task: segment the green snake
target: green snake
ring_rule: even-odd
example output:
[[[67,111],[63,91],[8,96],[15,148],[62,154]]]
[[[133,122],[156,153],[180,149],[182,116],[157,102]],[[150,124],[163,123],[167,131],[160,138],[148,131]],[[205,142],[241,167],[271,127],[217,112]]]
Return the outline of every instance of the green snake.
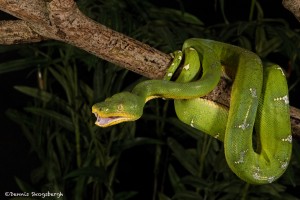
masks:
[[[167,72],[164,80],[148,80],[137,84],[131,92],[123,92],[116,94],[102,102],[93,105],[92,110],[98,120],[94,123],[102,128],[123,122],[137,120],[142,116],[145,103],[154,98],[174,99],[176,114],[181,121],[224,142],[224,148],[226,160],[232,171],[243,180],[252,184],[263,184],[270,183],[276,180],[285,172],[290,160],[292,148],[292,139],[289,110],[288,89],[286,79],[282,69],[277,65],[269,65],[263,66],[261,60],[255,53],[233,45],[206,39],[191,38],[185,41],[181,51],[174,52],[174,58]],[[233,80],[230,102],[230,108],[228,109],[214,102],[201,98],[213,90],[218,84],[222,71]],[[178,66],[182,66],[180,74],[174,82],[170,80]],[[253,143],[254,131],[257,141],[255,145]]]

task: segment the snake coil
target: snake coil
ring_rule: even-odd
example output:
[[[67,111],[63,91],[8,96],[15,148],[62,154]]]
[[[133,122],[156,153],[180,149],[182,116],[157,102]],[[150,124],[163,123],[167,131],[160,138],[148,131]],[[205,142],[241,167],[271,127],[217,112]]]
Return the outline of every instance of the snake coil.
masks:
[[[292,148],[292,141],[289,111],[288,89],[286,79],[282,70],[278,65],[271,65],[263,66],[261,60],[256,54],[239,47],[211,40],[194,38],[185,41],[182,50],[174,52],[174,59],[167,72],[164,80],[149,80],[142,82],[135,86],[132,92],[122,92],[114,95],[103,102],[93,105],[92,111],[97,117],[95,124],[101,127],[105,127],[127,121],[134,121],[141,117],[145,103],[154,98],[163,98],[174,99],[176,114],[181,121],[224,142],[225,156],[229,166],[235,174],[245,181],[254,184],[261,184],[270,183],[276,180],[285,172],[290,160]],[[200,98],[214,89],[220,80],[222,69],[233,81],[229,110],[213,102]],[[179,65],[183,65],[182,71],[176,81],[169,81]],[[254,130],[258,141],[257,149],[254,149],[252,139]],[[198,78],[201,70],[201,77]]]

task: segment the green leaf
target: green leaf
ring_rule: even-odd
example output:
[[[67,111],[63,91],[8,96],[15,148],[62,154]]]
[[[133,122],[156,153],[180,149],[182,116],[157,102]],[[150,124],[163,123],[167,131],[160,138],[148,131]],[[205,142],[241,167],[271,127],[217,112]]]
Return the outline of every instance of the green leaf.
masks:
[[[81,177],[92,177],[97,178],[98,181],[103,182],[105,181],[106,176],[106,172],[104,168],[105,167],[88,166],[90,167],[85,167],[72,171],[65,176],[64,175],[64,179],[74,178]]]
[[[64,89],[67,94],[67,96],[71,96],[69,94],[70,92],[69,85],[66,78],[62,75],[61,74],[63,73],[60,73],[52,68],[49,68],[49,70],[51,73],[60,84]]]
[[[225,11],[225,0],[219,0],[220,2],[220,7],[223,19],[225,23],[225,24],[229,24],[229,22],[226,16]]]
[[[158,199],[161,200],[171,200],[171,198],[170,198],[164,194],[162,193],[158,193]]]
[[[248,184],[240,180],[227,180],[229,179],[218,182],[218,184],[212,184],[210,188],[212,191],[222,193],[227,193],[235,195],[237,194],[241,194],[241,190],[242,191],[244,186]]]
[[[59,124],[63,127],[71,131],[74,131],[74,127],[71,118],[67,116],[53,110],[43,109],[45,108],[30,107],[26,107],[25,110],[40,116],[47,117],[53,120],[58,124]]]
[[[282,45],[282,40],[280,38],[276,37],[273,38],[269,40],[264,42],[264,45],[262,49],[261,50],[260,55],[261,57],[265,57],[269,54],[273,52],[276,52],[278,48]]]
[[[173,9],[169,8],[153,9],[153,8],[149,10],[151,13],[151,14],[155,15],[156,18],[159,18],[160,15],[162,19],[163,17],[165,21],[167,19],[170,21],[176,21],[178,22],[191,24],[198,25],[204,25],[204,24],[200,19],[193,15],[189,13],[178,10]]]
[[[15,180],[17,184],[21,191],[26,192],[36,191],[33,189],[35,188],[33,188],[27,183],[16,177],[15,176]]]
[[[251,42],[249,39],[243,36],[239,37],[238,40],[240,45],[238,45],[246,49],[251,50],[252,49]]]
[[[130,199],[138,194],[138,192],[134,191],[128,191],[124,192],[121,192],[116,194],[114,199],[117,200],[125,200]]]
[[[26,137],[29,142],[32,146],[35,146],[35,143],[32,141],[35,141],[35,137],[33,133],[31,133],[27,127],[24,125],[27,124],[33,125],[32,119],[31,121],[24,113],[17,110],[12,109],[8,109],[6,112],[7,117],[8,117],[16,123],[20,125],[20,126],[24,126],[23,131],[23,135],[24,133]],[[24,129],[25,127],[25,131]]]
[[[177,191],[184,191],[186,190],[185,186],[181,183],[179,175],[177,174],[173,166],[170,164],[168,168],[169,179],[174,191],[176,192]]]
[[[185,133],[196,139],[200,139],[204,137],[203,136],[204,134],[200,131],[184,123],[177,118],[173,117],[172,118],[168,118],[167,122],[171,123],[174,126],[184,131],[184,133]]]
[[[51,101],[55,102],[58,105],[62,108],[67,110],[70,111],[70,107],[66,101],[57,96],[52,93],[42,90],[41,90],[37,88],[25,86],[14,86],[15,89],[29,96],[33,97],[37,99],[39,99],[44,102],[47,103]]]
[[[255,39],[256,52],[260,57],[262,54],[263,50],[266,39],[267,41],[266,36],[266,34],[265,29],[263,25],[261,25],[256,28]]]
[[[16,59],[12,61],[4,62],[0,63],[0,74],[16,71],[25,69],[30,68],[36,67],[38,65],[44,65],[49,61],[43,58],[26,58],[24,59]]]
[[[1,43],[0,48],[0,54],[2,54],[13,51],[18,50],[20,49],[20,45],[15,44],[17,45],[2,45]]]
[[[112,155],[119,154],[119,153],[124,151],[124,150],[132,148],[136,146],[143,145],[163,145],[164,143],[160,140],[148,138],[136,137],[138,138],[129,139],[119,140],[113,143],[112,146],[111,151]]]
[[[46,103],[50,101],[52,98],[53,100],[53,94],[43,91],[37,88],[25,86],[14,86],[15,89],[25,94],[30,96],[41,100],[45,102]]]
[[[8,199],[11,200],[37,200],[39,199],[27,197],[15,197],[13,198]],[[30,195],[30,194],[29,193],[29,195]],[[47,200],[47,199],[46,198],[46,200]]]
[[[93,93],[94,93],[91,87],[87,84],[82,81],[80,81],[80,87],[84,95],[82,96],[87,97],[85,98],[89,101],[87,102],[91,104],[93,103]]]
[[[198,193],[190,191],[185,191],[183,192],[179,192],[174,195],[172,199],[177,200],[175,199],[184,200],[201,200],[204,198],[202,197],[198,194]]]
[[[212,184],[213,183],[208,183],[208,182],[195,176],[186,176],[181,179],[181,182],[184,184],[186,184],[198,189],[201,188],[207,188],[209,189]]]
[[[255,188],[255,192],[264,193],[265,193],[269,195],[273,195],[272,196],[280,198],[281,196],[281,194],[280,193],[284,192],[286,190],[286,186],[276,183],[271,183],[273,184],[269,184],[263,185],[259,187]]]
[[[171,148],[174,154],[174,155],[177,159],[185,168],[187,170],[192,174],[195,176],[197,176],[199,172],[199,168],[197,165],[196,158],[189,153],[174,139],[170,137],[170,138],[167,139],[168,146]]]

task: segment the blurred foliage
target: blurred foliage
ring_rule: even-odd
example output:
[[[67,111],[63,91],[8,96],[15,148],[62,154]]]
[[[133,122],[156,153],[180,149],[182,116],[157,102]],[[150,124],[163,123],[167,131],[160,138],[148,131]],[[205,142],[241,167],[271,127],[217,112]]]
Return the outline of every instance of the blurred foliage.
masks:
[[[63,199],[79,200],[84,199],[113,199],[117,200],[136,199],[182,200],[243,199],[299,199],[296,194],[300,186],[299,166],[300,162],[300,148],[298,142],[294,141],[292,162],[284,176],[274,183],[260,186],[248,184],[240,180],[229,170],[224,157],[223,145],[215,139],[192,128],[179,121],[174,114],[172,101],[153,100],[147,104],[142,118],[136,122],[126,123],[104,129],[94,126],[95,117],[91,114],[91,105],[122,90],[130,90],[140,78],[127,71],[71,46],[53,41],[48,41],[37,44],[12,46],[0,46],[0,58],[4,58],[0,64],[0,74],[25,69],[32,69],[30,76],[37,75],[37,84],[18,86],[14,88],[32,98],[23,110],[9,109],[6,114],[19,125],[31,147],[31,153],[38,158],[38,165],[31,173],[31,182],[27,183],[16,176],[16,181],[23,192],[60,192],[64,193]],[[288,22],[282,19],[266,19],[258,1],[251,0],[249,20],[229,22],[224,9],[225,0],[217,0],[224,23],[206,25],[197,17],[178,9],[154,6],[150,1],[126,0],[98,0],[86,1],[82,0],[77,2],[83,12],[95,20],[111,28],[149,44],[165,52],[171,52],[176,49],[180,49],[184,40],[191,37],[209,38],[234,44],[254,51],[263,59],[278,63],[285,69],[289,78],[290,94],[295,93],[299,85],[299,49],[300,43],[299,32],[290,28]],[[182,9],[182,2],[178,1]],[[43,199],[57,199],[47,197]]]

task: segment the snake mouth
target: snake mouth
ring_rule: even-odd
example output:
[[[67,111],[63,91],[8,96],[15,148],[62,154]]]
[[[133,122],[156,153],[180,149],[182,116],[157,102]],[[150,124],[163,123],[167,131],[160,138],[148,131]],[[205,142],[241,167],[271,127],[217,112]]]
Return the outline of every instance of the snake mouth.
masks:
[[[100,114],[94,113],[96,118],[97,118],[95,122],[95,124],[101,127],[106,127],[116,124],[120,123],[124,121],[128,121],[128,118],[120,116],[115,116],[105,117],[98,115]]]

